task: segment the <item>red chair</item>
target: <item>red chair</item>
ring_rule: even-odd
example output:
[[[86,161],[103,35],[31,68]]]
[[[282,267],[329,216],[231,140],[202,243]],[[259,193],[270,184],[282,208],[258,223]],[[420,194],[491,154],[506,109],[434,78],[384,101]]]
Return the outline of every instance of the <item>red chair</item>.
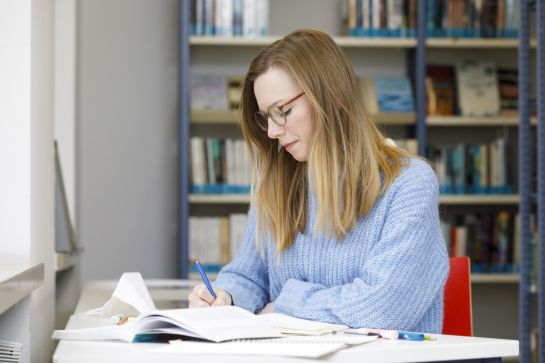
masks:
[[[461,257],[450,257],[450,271],[446,283],[444,291],[444,303],[443,334],[452,335],[473,336],[472,307],[470,269],[470,260],[466,255]]]

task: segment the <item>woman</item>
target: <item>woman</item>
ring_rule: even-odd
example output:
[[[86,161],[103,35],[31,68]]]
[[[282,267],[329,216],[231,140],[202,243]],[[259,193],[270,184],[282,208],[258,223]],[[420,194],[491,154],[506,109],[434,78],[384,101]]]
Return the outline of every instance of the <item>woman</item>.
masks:
[[[189,297],[190,307],[225,305],[233,304],[254,312],[279,312],[302,318],[348,325],[352,327],[387,328],[440,333],[442,327],[444,283],[448,274],[448,257],[441,233],[438,212],[438,186],[435,174],[428,164],[389,144],[365,114],[358,81],[343,52],[327,34],[313,30],[298,30],[268,46],[252,61],[244,83],[242,99],[242,132],[254,159],[255,173],[248,227],[239,251],[233,261],[222,269],[214,286],[217,298],[213,298],[203,285],[196,286]]]

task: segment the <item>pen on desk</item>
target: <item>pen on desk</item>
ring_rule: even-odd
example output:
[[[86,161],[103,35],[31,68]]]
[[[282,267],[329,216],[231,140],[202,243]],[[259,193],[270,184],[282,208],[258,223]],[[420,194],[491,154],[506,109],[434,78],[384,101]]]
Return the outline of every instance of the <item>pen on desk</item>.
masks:
[[[204,283],[209,291],[215,300],[217,297],[207,277],[203,267],[202,266],[198,260],[197,259],[196,264],[197,268]]]
[[[357,328],[355,329],[347,329],[343,332],[350,334],[374,335],[378,335],[382,338],[392,340],[408,340],[415,341],[432,340],[432,337],[421,333],[401,331],[380,329]]]
[[[347,329],[343,332],[350,334],[373,335],[377,335],[382,338],[387,339],[394,340],[398,339],[398,332],[394,330],[377,329],[361,328],[357,328],[353,329]]]

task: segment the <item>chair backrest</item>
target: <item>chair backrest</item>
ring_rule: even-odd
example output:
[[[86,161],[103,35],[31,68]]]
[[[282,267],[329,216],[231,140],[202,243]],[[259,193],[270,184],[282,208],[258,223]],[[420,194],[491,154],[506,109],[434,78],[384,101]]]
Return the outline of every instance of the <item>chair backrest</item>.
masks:
[[[473,336],[472,307],[471,286],[470,271],[470,260],[466,255],[461,257],[450,257],[450,270],[444,291],[444,309],[443,328],[442,333],[450,335]]]

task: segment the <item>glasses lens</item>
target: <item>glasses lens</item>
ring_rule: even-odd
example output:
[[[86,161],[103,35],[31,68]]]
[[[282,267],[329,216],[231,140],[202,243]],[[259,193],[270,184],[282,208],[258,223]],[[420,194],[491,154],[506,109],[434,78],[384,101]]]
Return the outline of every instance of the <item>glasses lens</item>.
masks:
[[[272,107],[268,110],[270,115],[273,120],[277,125],[282,126],[286,124],[286,121],[284,113],[281,109],[280,107]]]
[[[263,112],[260,111],[255,113],[254,118],[259,127],[265,131],[269,130],[268,129],[268,115]]]

